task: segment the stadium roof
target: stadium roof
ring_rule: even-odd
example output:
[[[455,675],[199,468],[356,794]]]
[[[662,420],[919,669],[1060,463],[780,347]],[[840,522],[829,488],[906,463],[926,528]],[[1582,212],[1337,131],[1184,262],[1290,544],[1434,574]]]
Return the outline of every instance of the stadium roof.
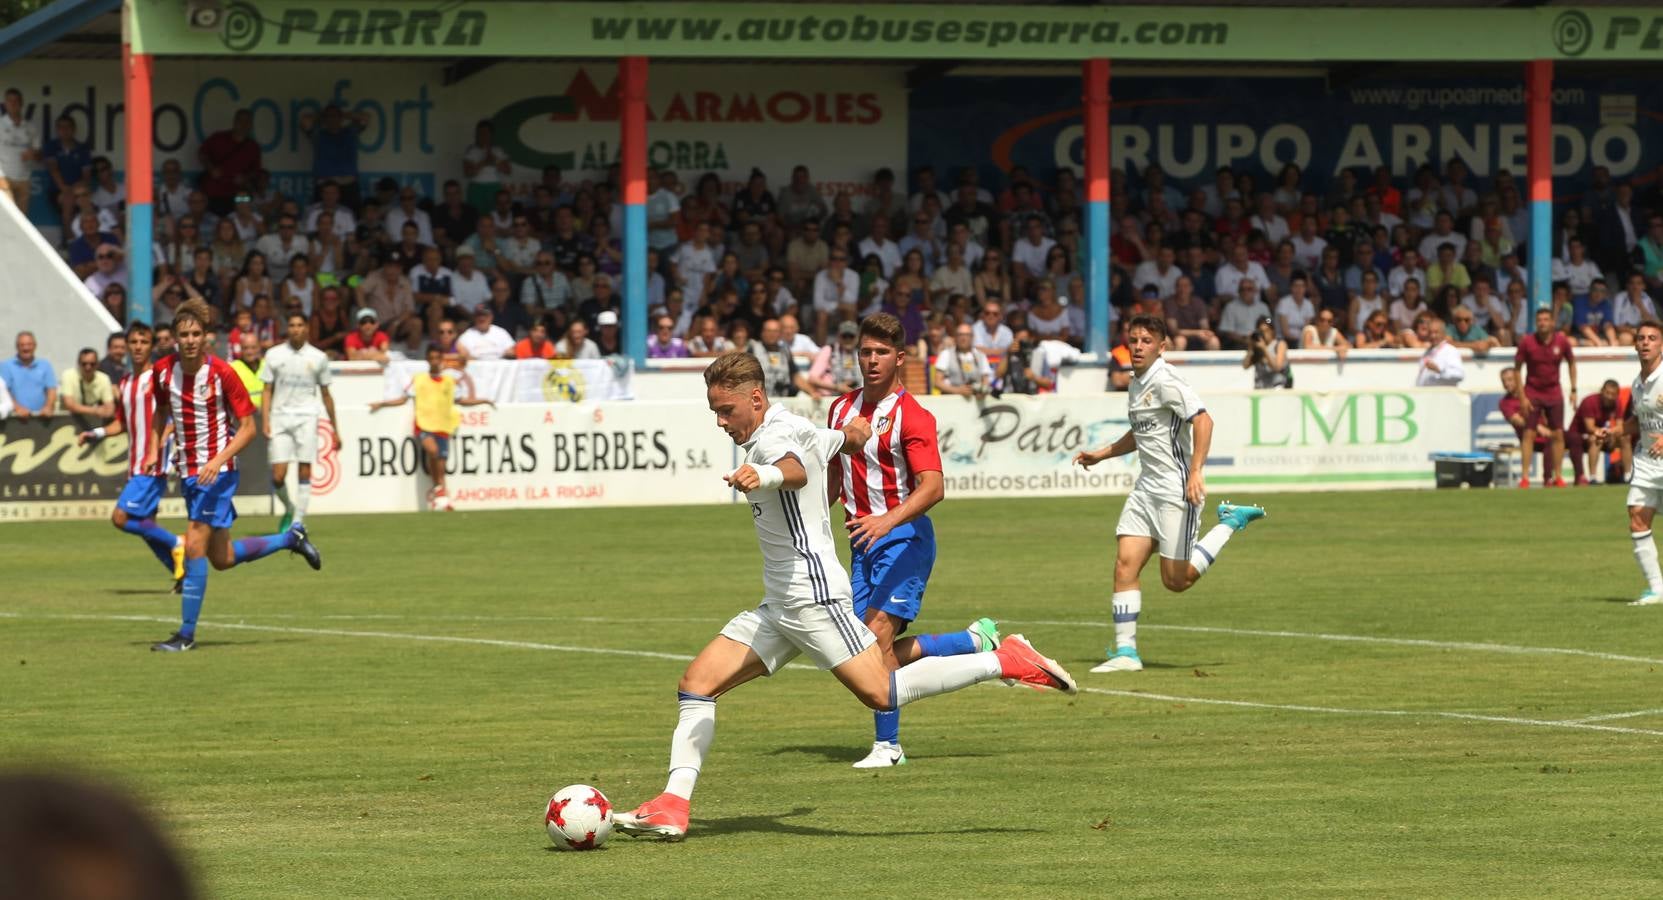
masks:
[[[24,59],[81,60],[120,60],[122,39],[121,0],[58,0],[0,30],[0,66]],[[1506,9],[1570,6],[1584,8],[1633,6],[1632,0],[1586,0],[1573,4],[1527,0],[1465,0],[1454,5],[1447,0],[1162,0],[1161,7],[1341,8]],[[865,5],[906,6],[1015,6],[1083,8],[1151,5],[1150,0],[861,0]],[[1513,64],[1448,62],[1431,67],[1438,70],[1513,69]],[[463,55],[425,58],[427,62],[460,63],[466,69],[487,67],[490,62]],[[1586,73],[1617,67],[1592,61],[1559,60],[1559,64]],[[985,60],[966,63],[1009,67],[1056,67],[1060,64]],[[920,67],[930,67],[935,75],[947,74],[955,65],[941,61],[917,60]],[[1180,67],[1193,64],[1149,60],[1127,61],[1138,67]],[[744,59],[705,60],[677,59],[678,64],[731,64],[751,62]],[[464,4],[485,6],[518,0],[463,0],[441,4],[448,8]],[[337,57],[295,56],[314,61],[322,59],[364,60],[372,57],[364,54],[343,54]],[[1252,69],[1260,66],[1235,62],[1212,62],[1209,67]],[[1622,73],[1633,74],[1637,68],[1653,69],[1651,64],[1628,62],[1620,66]],[[729,0],[733,3],[775,7],[778,0]],[[836,65],[839,59],[802,59],[801,64]],[[700,0],[668,0],[669,4],[693,7],[707,4]],[[1371,70],[1392,66],[1388,63],[1363,63]],[[771,59],[768,65],[791,64],[793,60]],[[1428,63],[1415,63],[1416,71],[1428,73]],[[872,59],[850,60],[850,64],[871,65]],[[224,53],[199,58],[221,58]]]

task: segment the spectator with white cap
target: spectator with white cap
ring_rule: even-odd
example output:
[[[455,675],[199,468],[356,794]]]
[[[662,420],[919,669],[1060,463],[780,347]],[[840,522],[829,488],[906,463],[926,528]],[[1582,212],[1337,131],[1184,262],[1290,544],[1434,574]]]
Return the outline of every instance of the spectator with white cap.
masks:
[[[621,344],[618,312],[608,309],[597,314],[594,342],[603,356],[623,355],[624,351]]]
[[[348,360],[369,360],[384,364],[388,361],[388,349],[390,345],[390,339],[386,332],[380,330],[376,311],[368,306],[358,310],[355,317],[356,323],[355,330],[346,337],[344,344]]]
[[[472,315],[472,327],[462,332],[457,339],[457,343],[470,360],[500,360],[514,357],[515,340],[507,331],[494,323],[494,312],[491,303],[480,303],[474,309]]]
[[[456,267],[451,274],[452,301],[458,306],[469,309],[488,302],[492,299],[491,279],[477,267],[476,251],[471,245],[461,244],[455,251]]]

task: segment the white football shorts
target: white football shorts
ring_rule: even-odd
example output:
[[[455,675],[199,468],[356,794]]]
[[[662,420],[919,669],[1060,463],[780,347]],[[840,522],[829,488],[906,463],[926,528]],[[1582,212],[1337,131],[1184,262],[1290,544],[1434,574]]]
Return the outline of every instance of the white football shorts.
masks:
[[[1171,503],[1156,499],[1144,492],[1134,491],[1128,497],[1116,528],[1116,535],[1149,537],[1156,540],[1161,558],[1186,561],[1190,559],[1199,530],[1202,508],[1184,502]]]
[[[808,601],[786,602],[766,600],[756,608],[738,613],[721,631],[722,635],[747,646],[758,655],[771,675],[800,654],[806,654],[820,669],[832,669],[848,661],[875,642],[875,638],[866,625],[854,616],[851,600],[846,598],[825,604]]]
[[[272,419],[272,434],[268,449],[268,460],[272,463],[314,463],[317,457],[319,417],[273,414]]]

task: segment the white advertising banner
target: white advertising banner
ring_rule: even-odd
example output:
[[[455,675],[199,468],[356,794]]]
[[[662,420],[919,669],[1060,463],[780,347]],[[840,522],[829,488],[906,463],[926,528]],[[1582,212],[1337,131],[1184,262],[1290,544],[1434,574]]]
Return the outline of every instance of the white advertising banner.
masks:
[[[447,468],[448,493],[457,509],[700,504],[731,501],[732,492],[720,477],[735,468],[735,447],[702,404],[583,404],[464,407],[460,431],[452,437]],[[326,450],[313,472],[312,512],[392,512],[421,510],[430,483],[423,470],[423,455],[413,433],[413,409],[407,404],[372,413],[363,408],[339,410],[344,437],[341,451]]]
[[[473,397],[490,400],[498,404],[560,402],[572,403],[631,400],[631,373],[634,365],[627,357],[614,357],[600,360],[471,360],[462,372],[471,388]],[[404,360],[389,363],[383,374],[383,397],[393,399],[405,394],[412,379],[428,372],[426,361]],[[464,389],[458,395],[467,396]]]
[[[738,498],[720,479],[738,463],[735,448],[701,402],[544,404],[466,408],[447,463],[449,493],[457,509],[734,503]],[[1206,478],[1215,497],[1223,490],[1336,490],[1434,486],[1431,454],[1472,449],[1471,397],[1454,389],[1386,392],[1215,392],[1203,398],[1216,424]],[[977,401],[941,396],[920,398],[937,419],[948,497],[1082,496],[1125,494],[1137,477],[1135,453],[1083,471],[1071,463],[1076,452],[1109,444],[1127,431],[1127,394],[1092,397],[1014,396]],[[345,434],[342,452],[326,451],[313,473],[314,512],[385,512],[419,510],[429,486],[412,428],[412,411],[406,406],[370,413],[360,408],[340,410]],[[788,405],[818,421],[825,421],[826,403],[801,399]]]
[[[567,182],[598,178],[618,158],[620,88],[616,63],[500,63],[451,85],[444,85],[444,64],[415,61],[390,63],[195,60],[169,57],[155,64],[152,110],[156,163],[178,158],[188,174],[198,170],[197,151],[206,136],[229,127],[235,109],[250,108],[264,167],[273,173],[274,186],[290,196],[310,196],[312,150],[299,122],[331,102],[368,118],[359,142],[361,172],[367,177],[391,176],[434,195],[443,179],[462,178],[462,159],[480,120],[494,122],[497,142],[514,164],[503,184],[521,194],[540,180],[544,165],[559,166]],[[648,161],[652,165],[676,170],[689,190],[702,173],[713,170],[730,187],[744,182],[753,167],[763,170],[776,190],[787,182],[793,165],[804,164],[828,198],[840,190],[863,191],[875,170],[906,157],[906,68],[894,66],[687,65],[654,63],[649,76]],[[7,83],[24,92],[24,116],[50,138],[56,116],[68,114],[78,123],[78,136],[124,169],[124,112],[120,67],[111,61],[22,61],[7,67]],[[36,196],[44,198],[45,171],[35,170]],[[45,212],[43,198],[31,212]]]

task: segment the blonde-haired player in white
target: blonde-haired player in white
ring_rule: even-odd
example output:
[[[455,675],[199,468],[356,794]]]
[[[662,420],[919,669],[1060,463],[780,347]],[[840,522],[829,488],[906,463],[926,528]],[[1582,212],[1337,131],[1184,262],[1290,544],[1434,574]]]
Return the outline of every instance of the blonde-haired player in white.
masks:
[[[1663,378],[1658,377],[1663,368],[1663,324],[1647,319],[1635,327],[1634,344],[1640,363],[1639,373],[1632,385],[1628,414],[1623,427],[1633,442],[1633,472],[1627,502],[1635,557],[1647,582],[1647,589],[1631,605],[1646,606],[1663,604],[1663,576],[1652,532],[1652,522],[1657,509],[1663,504]]]
[[[274,494],[286,509],[279,530],[285,533],[292,524],[303,524],[311,493],[311,468],[317,457],[319,415],[326,410],[332,426],[333,449],[340,450],[341,439],[329,386],[331,377],[328,355],[308,342],[310,329],[307,317],[296,309],[286,316],[287,341],[268,350],[260,376],[267,386],[261,408],[262,432],[267,439]],[[292,502],[285,485],[289,463],[298,463],[296,496]]]
[[[747,498],[763,557],[764,598],[758,607],[737,614],[686,669],[678,686],[679,720],[672,737],[669,780],[663,793],[634,810],[615,814],[615,825],[625,833],[681,840],[688,830],[691,793],[714,736],[716,698],[759,676],[771,675],[800,654],[828,670],[869,708],[879,711],[996,678],[1075,693],[1075,683],[1063,668],[1040,654],[1019,635],[1008,637],[996,650],[966,655],[922,658],[892,673],[880,654],[872,632],[853,614],[851,581],[836,557],[825,487],[827,463],[835,454],[860,451],[872,434],[870,422],[857,416],[838,430],[823,428],[779,406],[770,406],[760,362],[747,351],[734,351],[717,358],[704,370],[708,403],[719,425],[744,452],[744,464],[723,479]]]
[[[1212,564],[1232,535],[1266,514],[1261,507],[1219,503],[1217,525],[1196,542],[1205,496],[1203,469],[1214,425],[1197,394],[1161,356],[1166,340],[1166,322],[1158,316],[1139,315],[1128,321],[1125,333],[1134,373],[1128,395],[1131,430],[1109,447],[1077,454],[1074,461],[1086,468],[1111,458],[1137,451],[1140,469],[1117,526],[1117,545],[1112,612],[1116,646],[1105,662],[1090,670],[1095,673],[1143,670],[1136,643],[1136,623],[1141,610],[1140,572],[1158,548],[1161,579],[1169,591],[1182,592],[1194,585]]]

